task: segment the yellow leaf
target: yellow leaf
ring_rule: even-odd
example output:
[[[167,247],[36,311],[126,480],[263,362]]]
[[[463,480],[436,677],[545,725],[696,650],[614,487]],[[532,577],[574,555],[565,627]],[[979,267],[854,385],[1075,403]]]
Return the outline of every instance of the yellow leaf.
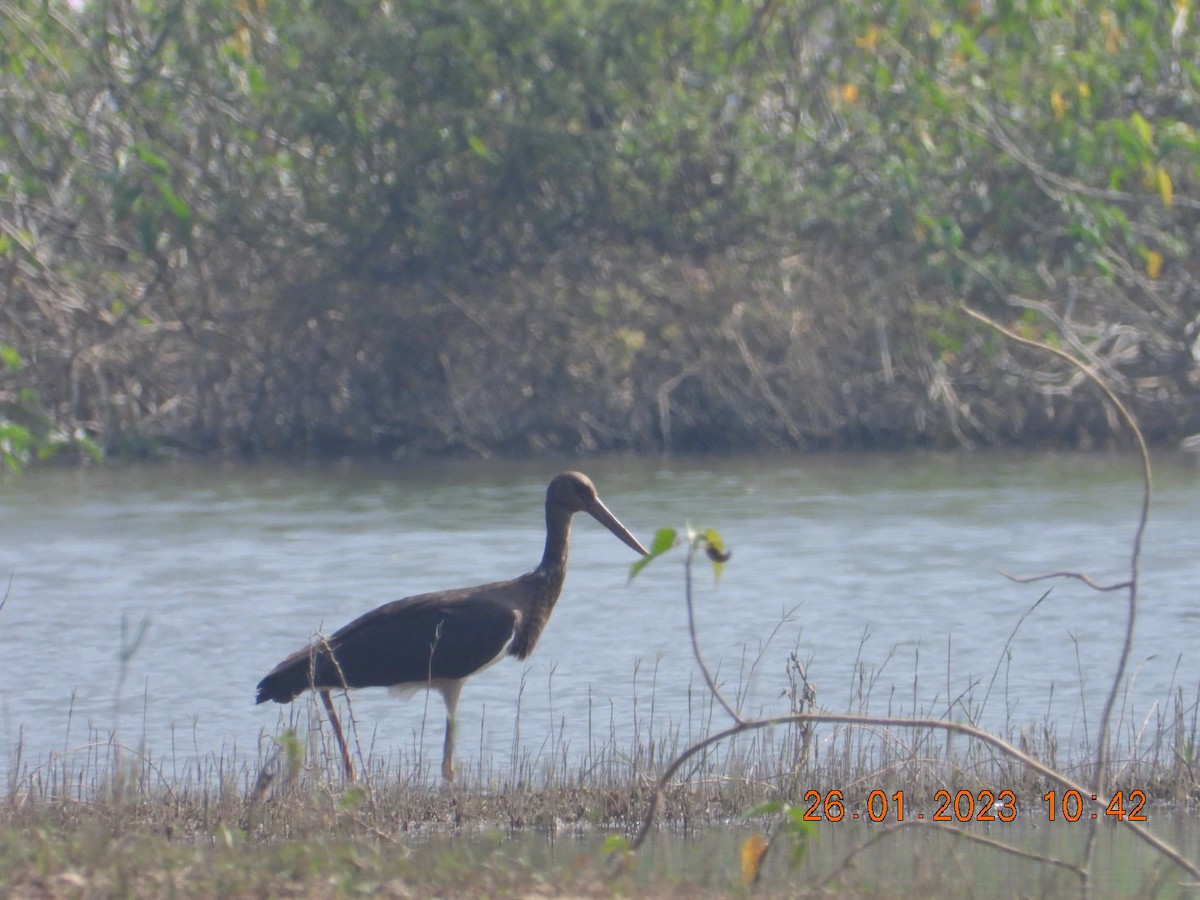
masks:
[[[1171,179],[1169,174],[1163,166],[1158,166],[1156,172],[1157,187],[1164,206],[1168,208],[1172,206],[1173,196],[1173,188]]]
[[[1116,53],[1124,39],[1124,35],[1116,16],[1111,10],[1104,10],[1099,17],[1105,34],[1105,50],[1109,53]]]
[[[1051,92],[1050,102],[1056,119],[1062,119],[1066,113],[1067,103],[1061,92],[1056,89]]]
[[[848,104],[854,104],[858,99],[859,93],[856,86],[848,83],[843,85],[841,91],[841,96],[844,102]]]
[[[1077,87],[1078,94],[1081,98],[1086,99],[1091,97],[1091,90],[1089,84],[1086,82],[1080,82]]]
[[[1139,139],[1144,147],[1149,148],[1153,147],[1153,125],[1138,112],[1134,112],[1129,119],[1130,123],[1136,131]]]
[[[1160,275],[1163,262],[1162,254],[1156,251],[1146,251],[1146,268],[1147,276],[1152,280],[1156,280]]]
[[[762,863],[769,847],[767,840],[760,833],[753,833],[743,843],[741,849],[741,867],[743,884],[750,885],[757,881]]]
[[[874,51],[876,47],[878,39],[878,29],[874,26],[870,26],[863,35],[854,38],[855,45],[859,48],[870,51]]]
[[[1176,14],[1171,29],[1171,37],[1174,42],[1179,42],[1184,35],[1187,29],[1190,0],[1176,0],[1175,4]]]

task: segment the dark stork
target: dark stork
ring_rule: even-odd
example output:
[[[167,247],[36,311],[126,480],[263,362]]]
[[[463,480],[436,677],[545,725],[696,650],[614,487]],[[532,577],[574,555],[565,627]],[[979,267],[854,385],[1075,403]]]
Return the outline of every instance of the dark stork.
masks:
[[[387,603],[355,619],[337,632],[289,655],[258,683],[256,702],[289,702],[310,688],[320,693],[340,744],[348,778],[355,779],[350,759],[329,695],[330,690],[384,685],[401,694],[424,688],[441,692],[447,711],[442,768],[446,781],[454,780],[453,754],[456,705],[465,679],[509,655],[524,659],[530,655],[557,601],[565,579],[571,521],[576,512],[587,512],[640,555],[649,553],[602,503],[591,480],[577,471],[556,475],[547,488],[545,508],[547,534],[543,558],[535,570],[515,579],[472,587],[417,595]]]

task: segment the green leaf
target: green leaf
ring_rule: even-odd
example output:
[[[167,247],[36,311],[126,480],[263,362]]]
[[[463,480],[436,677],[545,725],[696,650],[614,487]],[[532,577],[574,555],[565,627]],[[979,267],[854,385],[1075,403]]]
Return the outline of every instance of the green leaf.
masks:
[[[652,555],[640,559],[633,563],[630,568],[629,580],[632,581],[640,572],[656,558]]]
[[[677,529],[671,528],[660,528],[656,533],[651,548],[651,556],[658,556],[673,548],[676,544],[678,535]]]
[[[1153,132],[1152,125],[1140,113],[1134,112],[1130,118],[1130,122],[1134,127],[1141,142],[1144,147],[1148,148],[1152,147],[1153,139]]]
[[[802,806],[788,806],[786,812],[788,819],[787,824],[788,830],[800,832],[811,830],[815,830],[815,823],[805,819],[806,809]]]
[[[606,855],[610,855],[616,853],[624,853],[630,851],[631,847],[629,840],[623,835],[617,834],[611,834],[605,840],[601,849],[601,854]]]
[[[75,444],[81,449],[92,459],[96,462],[102,462],[104,458],[104,451],[96,442],[81,429],[77,429],[73,437]]]
[[[809,821],[798,824],[788,823],[788,832],[793,835],[794,841],[790,861],[794,870],[802,865],[808,849],[810,841],[814,839],[817,833],[816,823]]]
[[[749,817],[778,814],[784,811],[787,807],[782,801],[766,801],[754,807],[744,814]]]
[[[0,361],[8,368],[15,372],[20,371],[23,367],[23,361],[17,349],[10,345],[6,344],[0,344]]]
[[[267,87],[267,82],[265,74],[261,66],[250,64],[246,64],[245,69],[247,78],[246,81],[248,90],[251,97],[255,99],[261,98],[264,94]]]
[[[656,533],[650,549],[650,554],[640,559],[631,565],[629,579],[632,580],[644,568],[657,558],[676,546],[678,533],[676,529],[670,528],[661,528]]]
[[[165,177],[156,175],[152,178],[171,215],[178,221],[185,224],[190,222],[191,216],[190,208],[175,192]]]
[[[493,155],[483,140],[475,135],[468,136],[468,144],[470,148],[476,155],[489,161],[493,160]]]
[[[162,174],[168,174],[171,170],[170,164],[162,157],[154,152],[146,145],[142,143],[136,143],[130,148],[141,161],[153,169]]]
[[[290,781],[295,779],[299,773],[304,759],[304,745],[295,729],[287,729],[279,736],[272,739],[284,754],[286,766],[286,778]]]
[[[368,797],[368,793],[366,789],[360,785],[354,785],[347,790],[340,799],[338,803],[338,808],[344,811],[351,810],[361,805]]]

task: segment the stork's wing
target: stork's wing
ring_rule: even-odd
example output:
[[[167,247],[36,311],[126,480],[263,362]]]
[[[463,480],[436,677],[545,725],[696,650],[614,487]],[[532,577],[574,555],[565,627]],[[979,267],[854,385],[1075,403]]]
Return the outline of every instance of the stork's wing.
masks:
[[[306,689],[423,684],[434,678],[464,678],[501,656],[512,639],[516,617],[511,607],[495,598],[486,586],[471,591],[434,593],[398,600],[375,609],[346,625],[325,641],[298,650],[275,667],[259,684],[257,702],[268,700],[287,702]]]

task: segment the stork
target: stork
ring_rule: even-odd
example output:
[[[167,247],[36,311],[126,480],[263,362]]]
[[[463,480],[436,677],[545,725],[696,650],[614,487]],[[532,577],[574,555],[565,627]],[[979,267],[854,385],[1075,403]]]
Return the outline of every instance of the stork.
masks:
[[[566,573],[571,519],[576,512],[587,512],[640,555],[650,554],[602,503],[590,478],[578,472],[564,472],[550,481],[545,500],[546,540],[541,563],[532,571],[512,580],[411,596],[385,604],[357,618],[330,636],[287,656],[258,683],[256,702],[290,702],[306,690],[319,691],[334,728],[349,779],[354,780],[353,767],[329,694],[331,690],[383,685],[402,695],[421,688],[440,691],[447,711],[441,773],[448,782],[454,779],[455,714],[464,680],[508,655],[525,660],[533,650],[561,592]]]

